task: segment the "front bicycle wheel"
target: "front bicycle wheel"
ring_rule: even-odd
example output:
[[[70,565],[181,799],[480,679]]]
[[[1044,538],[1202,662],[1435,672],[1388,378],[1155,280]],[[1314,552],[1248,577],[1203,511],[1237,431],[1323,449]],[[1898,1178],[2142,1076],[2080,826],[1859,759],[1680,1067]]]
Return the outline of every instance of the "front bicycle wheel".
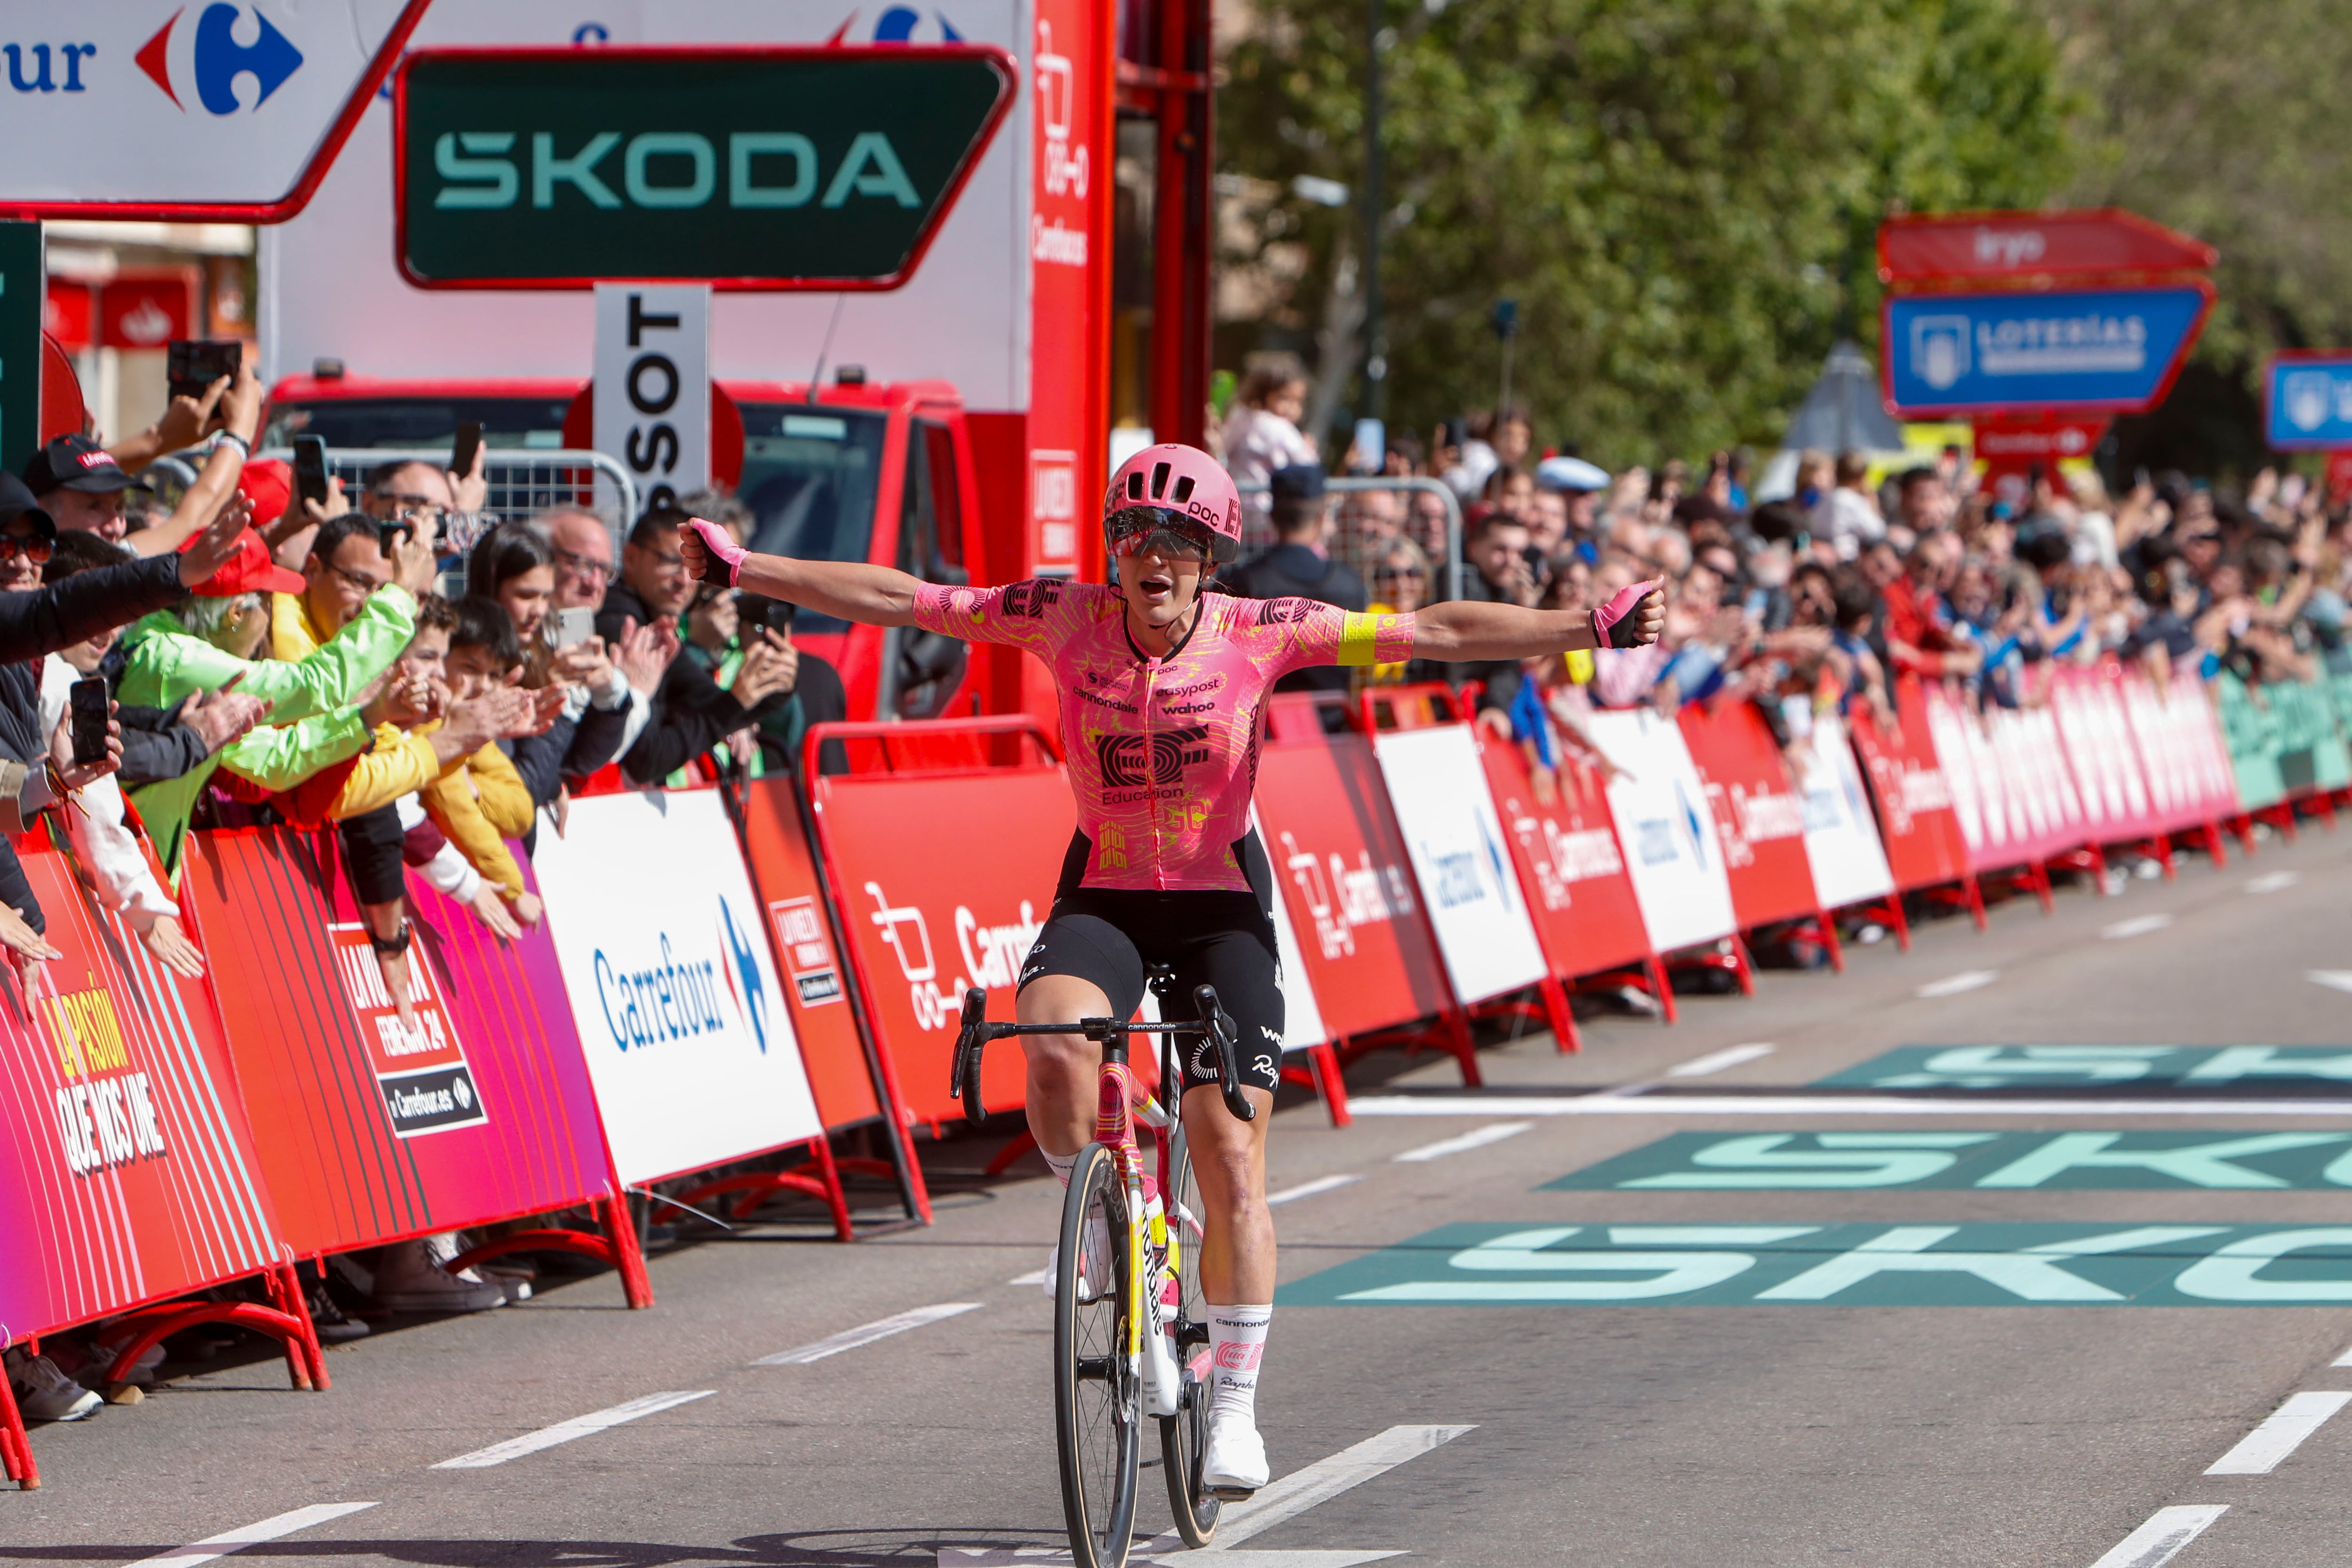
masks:
[[[1055,1384],[1059,1466],[1066,1527],[1076,1568],[1123,1568],[1129,1552],[1139,1464],[1140,1385],[1128,1350],[1129,1323],[1140,1306],[1129,1267],[1127,1195],[1109,1151],[1090,1143],[1077,1155],[1066,1197],[1056,1268],[1055,1308]]]
[[[1170,1136],[1160,1180],[1170,1241],[1176,1258],[1175,1341],[1180,1376],[1180,1405],[1176,1415],[1160,1419],[1163,1471],[1174,1523],[1187,1548],[1198,1550],[1211,1544],[1223,1504],[1201,1487],[1201,1470],[1211,1389],[1204,1359],[1210,1340],[1199,1277],[1202,1202],[1189,1158],[1187,1142],[1180,1125]]]

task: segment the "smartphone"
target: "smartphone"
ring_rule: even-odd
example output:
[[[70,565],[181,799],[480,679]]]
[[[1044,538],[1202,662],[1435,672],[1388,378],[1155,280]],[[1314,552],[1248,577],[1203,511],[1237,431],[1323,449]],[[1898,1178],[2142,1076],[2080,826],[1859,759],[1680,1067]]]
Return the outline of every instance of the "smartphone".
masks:
[[[479,422],[468,421],[458,425],[449,468],[451,473],[461,476],[470,473],[482,444],[483,427]]]
[[[298,497],[325,506],[330,499],[330,479],[324,438],[317,436],[297,435],[293,441],[294,456],[293,469]]]
[[[765,628],[789,639],[793,634],[799,607],[795,603],[772,599],[762,614],[761,625]]]
[[[108,731],[110,706],[108,684],[102,678],[89,678],[73,682],[68,690],[74,759],[76,765],[88,765],[103,761],[108,754]]]
[[[213,382],[224,376],[235,377],[241,365],[242,343],[233,340],[173,340],[167,346],[168,396],[175,398],[184,395],[200,399]]]
[[[556,619],[554,644],[557,647],[568,647],[583,642],[593,635],[593,612],[586,607],[560,608],[555,612]]]

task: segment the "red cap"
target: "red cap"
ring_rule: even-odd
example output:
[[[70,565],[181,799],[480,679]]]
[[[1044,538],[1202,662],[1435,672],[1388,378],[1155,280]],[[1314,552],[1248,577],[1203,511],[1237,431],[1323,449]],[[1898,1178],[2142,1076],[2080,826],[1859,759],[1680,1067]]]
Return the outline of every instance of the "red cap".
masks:
[[[291,501],[293,490],[290,467],[278,459],[256,459],[245,463],[236,486],[248,500],[253,510],[253,522],[256,527],[266,527],[284,514]]]
[[[299,593],[305,588],[303,577],[276,564],[260,536],[249,529],[241,535],[236,552],[210,577],[189,591],[197,597],[235,597],[245,594],[271,592]],[[181,547],[183,553],[194,544],[194,537]]]

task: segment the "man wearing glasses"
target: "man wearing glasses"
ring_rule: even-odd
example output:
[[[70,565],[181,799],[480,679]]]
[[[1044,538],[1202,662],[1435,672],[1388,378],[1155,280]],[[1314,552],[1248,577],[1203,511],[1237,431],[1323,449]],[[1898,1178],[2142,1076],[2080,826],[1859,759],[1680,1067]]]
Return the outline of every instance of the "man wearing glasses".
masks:
[[[488,493],[487,481],[481,478],[481,460],[478,454],[475,474],[459,479],[427,461],[410,459],[386,464],[372,473],[362,505],[367,516],[380,521],[400,521],[411,523],[424,536],[433,539],[443,563],[466,554],[491,523],[482,510]]]
[[[542,514],[540,521],[547,532],[554,558],[555,580],[552,600],[555,608],[600,609],[607,591],[617,579],[609,530],[602,520],[589,511],[561,508]]]

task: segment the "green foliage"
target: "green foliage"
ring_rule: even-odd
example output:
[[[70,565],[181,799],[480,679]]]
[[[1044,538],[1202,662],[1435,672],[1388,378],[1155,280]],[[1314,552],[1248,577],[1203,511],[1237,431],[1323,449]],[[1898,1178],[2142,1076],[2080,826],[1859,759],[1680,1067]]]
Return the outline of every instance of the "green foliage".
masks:
[[[1844,321],[1867,345],[1876,341],[1875,226],[1885,212],[2040,204],[2069,174],[2068,114],[2052,26],[2007,0],[1391,0],[1382,135],[1391,212],[1383,257],[1392,422],[1417,428],[1495,397],[1499,350],[1486,318],[1498,295],[1521,301],[1514,393],[1534,411],[1539,434],[1612,464],[1741,441],[1773,444]],[[1280,183],[1304,173],[1357,184],[1361,176],[1365,0],[1265,0],[1251,35],[1234,47],[1219,101],[1221,157],[1226,171]],[[1360,251],[1360,207],[1334,211],[1285,202],[1272,242],[1303,249],[1307,268],[1268,324],[1297,331],[1319,321],[1341,254]]]

